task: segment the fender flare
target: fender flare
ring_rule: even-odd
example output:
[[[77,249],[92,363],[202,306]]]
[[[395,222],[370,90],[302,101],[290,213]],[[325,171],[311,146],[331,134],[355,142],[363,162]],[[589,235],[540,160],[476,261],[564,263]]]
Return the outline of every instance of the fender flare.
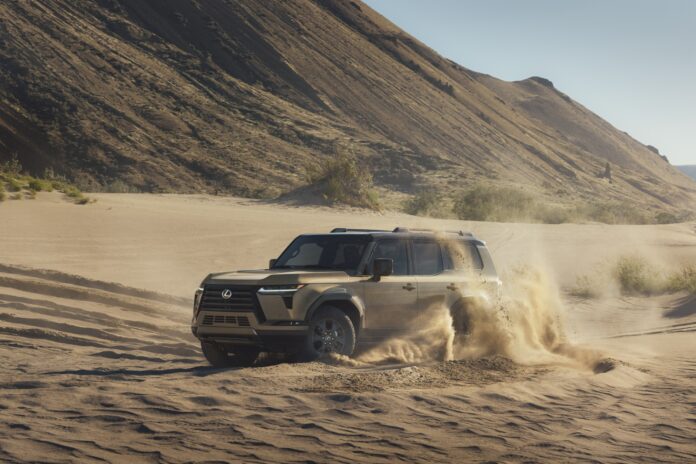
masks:
[[[356,308],[359,315],[360,323],[358,328],[362,328],[364,320],[364,306],[361,300],[355,295],[345,292],[328,292],[319,296],[312,304],[306,314],[305,319],[307,321],[311,320],[315,312],[322,306],[334,302],[349,303]]]

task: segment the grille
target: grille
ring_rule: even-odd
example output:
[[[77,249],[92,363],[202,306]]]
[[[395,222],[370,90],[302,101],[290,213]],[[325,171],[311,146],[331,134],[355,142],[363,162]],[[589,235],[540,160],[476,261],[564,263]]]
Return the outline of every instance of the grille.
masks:
[[[233,316],[211,315],[205,315],[202,322],[202,325],[232,325],[242,327],[249,327],[250,325],[248,317],[244,316]]]
[[[256,292],[259,287],[246,287],[222,285],[205,285],[200,307],[201,310],[216,311],[245,311],[254,312],[257,306],[256,301]],[[224,299],[221,293],[225,290],[230,290],[233,295],[228,299]]]

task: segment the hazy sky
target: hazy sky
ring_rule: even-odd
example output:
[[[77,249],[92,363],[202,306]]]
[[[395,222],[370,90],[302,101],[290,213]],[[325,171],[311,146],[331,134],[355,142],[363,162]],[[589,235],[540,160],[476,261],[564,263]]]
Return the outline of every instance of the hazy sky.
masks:
[[[674,164],[696,164],[696,0],[405,0],[365,0],[369,5],[403,29],[445,56],[468,68],[507,80],[518,80],[536,75],[550,79],[557,88],[643,143],[654,145]]]

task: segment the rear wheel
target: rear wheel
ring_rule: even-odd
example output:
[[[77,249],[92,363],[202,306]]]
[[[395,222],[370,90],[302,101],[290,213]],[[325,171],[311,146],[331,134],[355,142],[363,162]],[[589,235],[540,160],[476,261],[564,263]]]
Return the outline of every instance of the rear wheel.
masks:
[[[356,341],[356,336],[355,329],[351,320],[344,312],[335,307],[330,306],[326,306],[319,309],[313,316],[310,321],[308,334],[301,353],[301,358],[305,360],[313,360],[330,353],[334,353],[349,356],[354,352]]]
[[[208,342],[201,342],[202,351],[205,357],[212,366],[217,367],[247,367],[252,365],[257,358],[260,352],[257,348],[249,347],[236,347],[230,351],[219,345]]]

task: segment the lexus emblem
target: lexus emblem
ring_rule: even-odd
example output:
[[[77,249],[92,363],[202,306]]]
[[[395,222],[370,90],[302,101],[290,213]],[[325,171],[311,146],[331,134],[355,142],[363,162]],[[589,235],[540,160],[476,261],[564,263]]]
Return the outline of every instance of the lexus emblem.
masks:
[[[232,291],[229,289],[224,289],[221,293],[222,298],[226,300],[231,298],[232,296]]]

